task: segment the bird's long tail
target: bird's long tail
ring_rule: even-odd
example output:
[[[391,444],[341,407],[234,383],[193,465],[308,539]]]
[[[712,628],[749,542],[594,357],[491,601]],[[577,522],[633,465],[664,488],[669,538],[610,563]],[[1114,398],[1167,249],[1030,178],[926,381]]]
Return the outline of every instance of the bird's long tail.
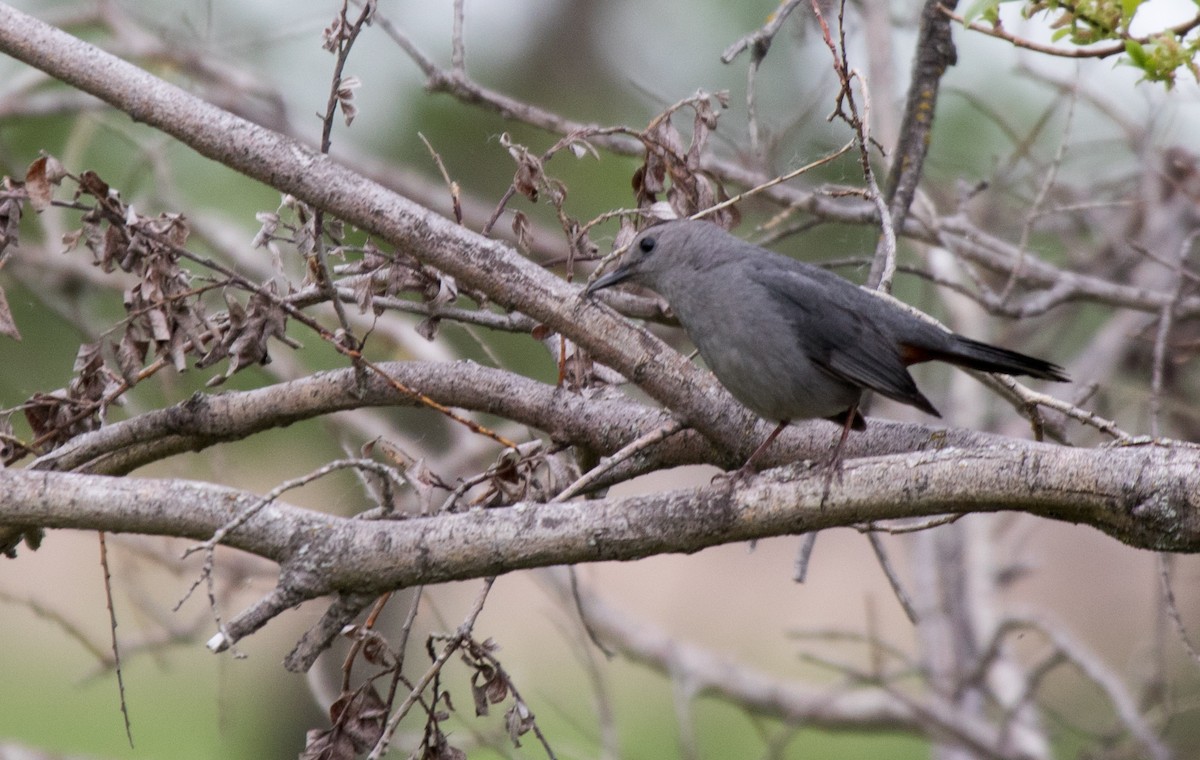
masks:
[[[942,349],[924,349],[930,359],[937,359],[971,369],[1015,375],[1024,375],[1047,380],[1065,382],[1070,380],[1062,367],[1044,360],[954,334],[951,341]]]

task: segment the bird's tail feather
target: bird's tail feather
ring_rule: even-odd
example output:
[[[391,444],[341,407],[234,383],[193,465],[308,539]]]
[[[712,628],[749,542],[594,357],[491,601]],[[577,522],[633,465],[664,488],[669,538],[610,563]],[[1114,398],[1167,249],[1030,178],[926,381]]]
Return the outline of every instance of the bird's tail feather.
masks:
[[[952,340],[944,349],[929,351],[930,357],[971,369],[1015,375],[1024,375],[1041,379],[1064,382],[1070,379],[1066,374],[1062,367],[1044,360],[954,334]]]

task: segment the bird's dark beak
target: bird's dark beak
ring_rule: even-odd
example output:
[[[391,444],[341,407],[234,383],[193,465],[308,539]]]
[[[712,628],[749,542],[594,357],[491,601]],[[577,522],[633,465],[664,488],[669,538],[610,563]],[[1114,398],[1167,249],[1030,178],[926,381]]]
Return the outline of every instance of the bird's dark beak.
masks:
[[[619,283],[625,281],[631,274],[630,268],[626,266],[620,266],[614,270],[594,281],[587,287],[584,293],[585,296],[590,296],[597,291]]]

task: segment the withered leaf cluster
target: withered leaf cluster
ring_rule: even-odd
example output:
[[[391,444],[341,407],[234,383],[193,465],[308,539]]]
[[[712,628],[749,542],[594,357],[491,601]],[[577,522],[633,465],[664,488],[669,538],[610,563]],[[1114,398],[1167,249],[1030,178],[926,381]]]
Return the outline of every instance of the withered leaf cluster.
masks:
[[[663,193],[676,216],[685,217],[712,206],[728,198],[722,183],[702,169],[700,160],[705,151],[709,137],[716,128],[720,110],[728,105],[727,93],[708,94],[702,91],[691,97],[674,105],[655,118],[640,135],[646,151],[644,164],[635,171],[632,181],[639,209],[650,209]],[[686,144],[671,117],[682,108],[690,108],[694,113],[691,138]],[[728,229],[738,222],[738,214],[732,205],[705,218]]]
[[[4,178],[4,187],[12,191],[0,195],[0,257],[17,239],[16,233],[24,202],[39,212],[56,203],[53,189],[69,177],[76,185],[72,200],[60,204],[81,210],[80,226],[62,237],[67,253],[83,246],[92,253],[94,265],[107,274],[125,278],[122,298],[125,315],[117,340],[100,339],[80,347],[71,380],[64,389],[36,394],[22,406],[35,437],[32,446],[7,446],[6,463],[31,451],[53,448],[75,436],[99,427],[109,406],[144,378],[165,365],[184,371],[190,356],[201,369],[228,357],[228,371],[211,385],[248,366],[269,361],[267,346],[272,337],[294,345],[285,335],[287,312],[273,283],[257,288],[240,278],[224,275],[196,286],[197,276],[184,265],[188,262],[225,272],[188,251],[189,226],[181,214],[142,215],[94,171],[71,176],[54,157],[44,155],[30,165],[23,183]],[[207,316],[202,295],[218,287],[224,289],[226,312]],[[20,338],[6,300],[0,292],[0,332]],[[234,287],[251,292],[245,307],[235,298]]]
[[[378,297],[393,298],[403,293],[414,293],[423,302],[435,308],[451,304],[459,298],[460,288],[455,279],[419,262],[416,258],[401,252],[387,254],[368,241],[364,247],[361,259],[355,264],[346,268],[343,274],[350,276],[355,299],[362,313],[383,314],[384,306],[375,302]],[[441,320],[434,314],[423,320],[416,329],[426,340],[434,340]],[[467,294],[482,306],[488,301],[483,294],[472,291]]]
[[[357,691],[344,693],[330,706],[330,728],[310,730],[306,736],[306,745],[299,755],[299,760],[351,760],[371,750],[382,736],[388,713],[387,707],[373,686],[369,684]]]
[[[107,274],[119,270],[134,275],[136,282],[124,291],[126,325],[120,347],[122,374],[129,379],[148,354],[167,360],[179,371],[185,370],[187,354],[203,355],[204,341],[211,328],[205,317],[203,305],[191,283],[192,275],[179,264],[190,230],[181,214],[161,214],[156,217],[143,217],[127,204],[94,172],[86,171],[80,177],[76,200],[91,195],[95,204],[81,217],[81,227],[64,237],[68,250],[75,248],[81,240],[94,256],[94,263]]]
[[[225,358],[230,359],[224,376],[217,376],[208,381],[209,386],[217,385],[241,369],[256,364],[266,364],[271,361],[268,351],[269,340],[273,337],[292,346],[293,342],[286,336],[287,314],[278,297],[275,282],[271,282],[252,294],[246,306],[242,306],[228,291],[225,295],[228,309],[224,319],[217,319],[210,332],[215,338],[212,348],[196,362],[197,368],[206,368]]]
[[[99,342],[80,346],[73,368],[74,376],[66,388],[49,393],[36,393],[24,406],[25,416],[31,427],[39,447],[53,448],[79,434],[93,430],[99,427],[109,406],[117,396],[122,385],[120,378],[107,366]]]

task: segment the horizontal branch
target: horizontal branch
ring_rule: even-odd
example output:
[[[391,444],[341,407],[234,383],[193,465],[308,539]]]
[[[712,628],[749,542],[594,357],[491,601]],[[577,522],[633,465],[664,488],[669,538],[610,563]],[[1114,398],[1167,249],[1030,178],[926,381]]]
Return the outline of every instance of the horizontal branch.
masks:
[[[307,588],[316,593],[382,590],[499,574],[522,568],[586,562],[636,559],[663,553],[694,552],[713,545],[878,521],[965,512],[1015,510],[1058,520],[1091,525],[1134,547],[1163,551],[1200,552],[1200,448],[1149,445],[1087,450],[1032,443],[1018,446],[1004,444],[966,451],[952,448],[846,461],[844,477],[821,507],[824,471],[799,465],[773,470],[732,489],[728,484],[642,496],[552,504],[520,503],[511,507],[392,521],[368,521],[342,518],[278,504],[265,509],[229,535],[226,544],[314,574]],[[101,530],[206,539],[260,497],[242,491],[196,482],[9,470],[0,472],[0,525]]]
[[[666,412],[618,398],[595,399],[510,372],[462,360],[451,362],[382,362],[377,365],[387,378],[372,374],[362,385],[352,368],[320,372],[306,377],[251,390],[192,395],[190,399],[82,434],[34,461],[31,468],[118,475],[178,453],[197,451],[220,443],[241,440],[262,431],[345,410],[367,407],[421,406],[417,399],[400,391],[389,378],[444,405],[500,416],[547,432],[553,440],[585,445],[601,453],[611,453],[666,420]],[[690,453],[693,458],[713,453],[710,445],[701,444],[702,451]]]
[[[81,435],[32,462],[30,469],[118,475],[177,454],[194,451],[340,411],[366,407],[419,406],[419,402],[382,377],[371,375],[362,385],[352,368],[326,371],[252,390],[197,393],[181,403],[147,412]],[[448,362],[382,362],[377,366],[390,378],[446,406],[494,415],[543,431],[556,443],[584,446],[601,456],[609,455],[666,423],[670,413],[610,394],[581,394],[506,371],[465,361]],[[968,449],[1002,445],[1017,448],[1033,444],[984,432],[871,419],[868,429],[850,436],[844,449],[847,459],[924,450],[931,447]],[[745,456],[734,449],[720,449],[689,429],[651,448],[595,485],[603,486],[649,470],[688,464],[712,464],[727,468],[742,465]],[[805,459],[823,461],[835,436],[834,425],[821,421],[791,425],[760,460],[764,467],[776,466]],[[774,425],[750,420],[742,436],[750,442],[762,440]],[[723,401],[720,397],[708,401],[716,415]]]

